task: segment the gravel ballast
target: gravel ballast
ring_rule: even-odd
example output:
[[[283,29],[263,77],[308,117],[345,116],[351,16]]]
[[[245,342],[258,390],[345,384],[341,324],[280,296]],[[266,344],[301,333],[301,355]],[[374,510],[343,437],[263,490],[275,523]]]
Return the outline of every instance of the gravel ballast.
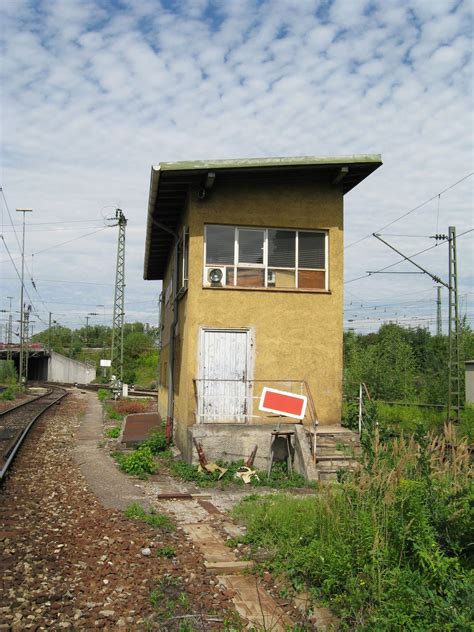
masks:
[[[186,538],[182,530],[168,531],[126,518],[122,512],[104,506],[91,491],[73,457],[74,438],[87,405],[87,398],[75,391],[39,420],[16,459],[13,469],[0,489],[0,630],[117,630],[178,630],[181,621],[190,621],[196,630],[221,629],[225,620],[234,618],[231,596],[204,567],[202,556]],[[165,547],[176,554],[167,558],[158,554]]]

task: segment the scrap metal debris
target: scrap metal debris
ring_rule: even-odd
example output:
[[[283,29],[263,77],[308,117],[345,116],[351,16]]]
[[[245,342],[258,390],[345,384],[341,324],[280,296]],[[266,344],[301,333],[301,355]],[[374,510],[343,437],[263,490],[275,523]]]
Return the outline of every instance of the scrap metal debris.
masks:
[[[254,477],[258,481],[260,480],[256,471],[246,466],[242,466],[235,474],[235,478],[240,478],[245,484],[249,484]]]
[[[206,472],[211,474],[217,472],[219,472],[218,480],[220,480],[224,475],[227,471],[227,469],[220,466],[214,463],[206,463],[206,464],[198,466],[198,472],[202,473]]]

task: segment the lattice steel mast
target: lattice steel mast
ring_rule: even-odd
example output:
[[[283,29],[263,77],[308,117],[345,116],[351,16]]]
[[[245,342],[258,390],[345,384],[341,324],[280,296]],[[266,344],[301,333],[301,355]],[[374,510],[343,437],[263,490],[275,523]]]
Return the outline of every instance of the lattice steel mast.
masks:
[[[127,221],[121,209],[116,209],[115,219],[119,228],[117,253],[115,289],[113,312],[111,355],[111,361],[112,371],[123,383],[123,344],[125,279],[125,232]]]
[[[457,264],[456,243],[456,230],[454,226],[449,226],[449,286],[450,290],[449,295],[449,351],[448,368],[449,372],[448,381],[448,395],[447,418],[449,420],[458,421],[460,412],[460,355],[459,351],[460,339],[460,330],[458,302]]]
[[[437,308],[436,331],[436,335],[441,337],[442,333],[442,313],[441,309],[442,305],[441,298],[441,286],[437,286]]]

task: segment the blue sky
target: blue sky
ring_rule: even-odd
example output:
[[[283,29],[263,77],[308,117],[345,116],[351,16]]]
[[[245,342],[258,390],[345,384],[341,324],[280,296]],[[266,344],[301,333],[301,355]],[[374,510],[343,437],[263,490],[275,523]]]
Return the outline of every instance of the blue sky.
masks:
[[[346,280],[347,325],[366,331],[393,317],[406,324],[429,324],[435,316],[435,286],[426,276],[377,275],[352,281],[399,259],[373,237],[358,241],[431,197],[429,202],[389,228],[387,239],[409,255],[434,245],[428,236],[456,225],[459,234],[472,228],[472,176],[437,197],[438,193],[472,173],[472,3],[460,0],[385,0],[381,2],[362,0],[180,1],[4,0],[0,8],[2,32],[2,113],[1,228],[4,239],[18,266],[19,250],[6,208],[33,207],[27,233],[27,263],[37,289],[29,281],[28,292],[41,319],[46,322],[48,310],[61,323],[80,327],[89,311],[111,313],[117,232],[112,227],[64,245],[59,244],[103,228],[105,218],[120,205],[129,220],[127,235],[127,318],[156,322],[158,283],[142,281],[143,251],[150,166],[161,161],[213,158],[381,153],[385,165],[345,198]],[[459,238],[461,308],[473,319],[473,233]],[[7,295],[19,304],[18,280],[3,243],[0,258],[2,276],[1,309],[8,308]],[[417,261],[444,278],[447,274],[447,246],[439,246],[418,257]]]

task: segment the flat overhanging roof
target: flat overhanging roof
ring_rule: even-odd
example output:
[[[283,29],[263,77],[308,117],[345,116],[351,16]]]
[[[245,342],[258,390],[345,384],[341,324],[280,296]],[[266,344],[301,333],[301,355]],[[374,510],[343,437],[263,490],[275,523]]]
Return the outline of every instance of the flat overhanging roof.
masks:
[[[222,180],[245,183],[256,182],[281,182],[285,177],[290,181],[322,181],[334,184],[345,194],[356,186],[382,164],[381,156],[377,154],[365,155],[335,156],[323,157],[309,156],[289,158],[263,158],[172,162],[165,162],[151,168],[144,270],[144,279],[149,280],[163,279],[169,254],[175,239],[175,234],[186,206],[188,193],[192,189],[205,189]]]

